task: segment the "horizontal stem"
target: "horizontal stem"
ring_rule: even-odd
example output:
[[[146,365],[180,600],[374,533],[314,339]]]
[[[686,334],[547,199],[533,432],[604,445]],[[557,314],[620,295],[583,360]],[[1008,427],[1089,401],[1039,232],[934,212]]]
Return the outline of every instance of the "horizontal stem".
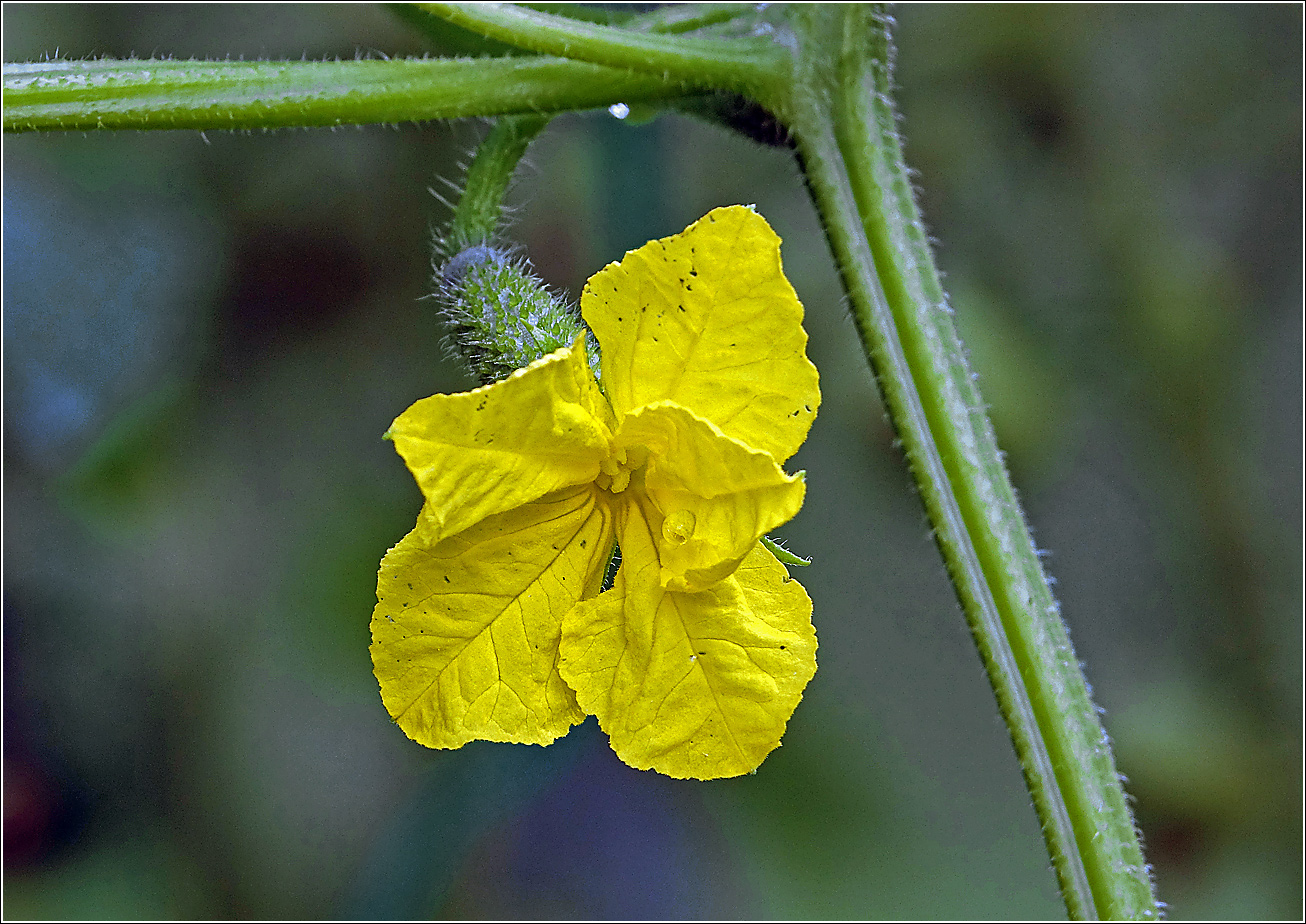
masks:
[[[312,62],[296,61],[94,60],[4,64],[4,130],[11,131],[117,129],[242,129],[403,122],[491,115],[573,110],[674,97],[680,92],[675,84],[658,76],[549,57],[357,60]]]
[[[563,2],[525,2],[514,4],[518,7],[600,25],[613,26],[634,32],[670,34],[680,33],[717,25],[756,10],[752,4],[707,2],[665,4],[647,12],[633,11],[629,8],[604,9]]]
[[[622,25],[637,14],[627,9],[606,9],[588,6],[573,2],[525,2],[516,5],[543,13],[556,15],[602,25]]]
[[[631,17],[622,22],[612,24],[622,26],[626,31],[668,34],[688,32],[720,25],[742,16],[756,12],[755,4],[735,3],[696,2],[663,5],[654,10]]]
[[[789,59],[784,50],[765,37],[737,37],[726,40],[632,31],[541,12],[513,4],[421,3],[418,7],[470,31],[532,51],[592,62],[615,68],[627,68],[678,82],[687,88],[725,88],[740,92],[770,85],[788,71]]]

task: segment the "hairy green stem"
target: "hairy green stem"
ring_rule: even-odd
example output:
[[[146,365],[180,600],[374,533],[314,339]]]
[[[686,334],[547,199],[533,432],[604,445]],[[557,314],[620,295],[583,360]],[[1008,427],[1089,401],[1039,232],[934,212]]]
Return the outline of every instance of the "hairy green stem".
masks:
[[[488,241],[493,237],[502,214],[503,202],[519,162],[529,145],[548,124],[552,117],[543,115],[504,116],[498,119],[478,148],[477,153],[467,172],[463,192],[455,209],[448,237],[451,245],[459,248]]]
[[[1015,746],[1071,916],[1078,919],[1156,917],[1159,910],[1110,749],[1013,490],[951,316],[912,194],[891,100],[888,24],[884,14],[856,4],[837,12],[808,6],[794,16],[799,66],[791,98],[773,103],[795,135],[806,175],[846,286],[856,324],[918,485],[941,550]]]
[[[6,131],[118,129],[243,129],[397,122],[605,107],[614,103],[667,99],[681,93],[678,85],[659,76],[558,58],[527,57],[508,59],[411,59],[308,62],[268,62],[157,60],[55,61],[4,65],[4,127]]]

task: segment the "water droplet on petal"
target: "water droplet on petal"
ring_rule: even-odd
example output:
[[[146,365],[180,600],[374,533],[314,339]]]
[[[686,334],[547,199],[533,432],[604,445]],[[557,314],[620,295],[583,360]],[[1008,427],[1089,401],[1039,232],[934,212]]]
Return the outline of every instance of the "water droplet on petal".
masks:
[[[680,545],[686,542],[692,537],[696,523],[695,515],[690,510],[679,510],[667,516],[662,525],[662,534],[665,540],[676,545]]]

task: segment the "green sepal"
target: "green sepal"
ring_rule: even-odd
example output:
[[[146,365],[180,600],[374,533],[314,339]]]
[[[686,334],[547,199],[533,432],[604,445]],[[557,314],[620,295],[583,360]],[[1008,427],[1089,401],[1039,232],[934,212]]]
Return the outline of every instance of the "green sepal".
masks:
[[[781,563],[799,567],[806,567],[812,564],[812,558],[802,558],[794,554],[767,536],[762,536],[761,542]]]

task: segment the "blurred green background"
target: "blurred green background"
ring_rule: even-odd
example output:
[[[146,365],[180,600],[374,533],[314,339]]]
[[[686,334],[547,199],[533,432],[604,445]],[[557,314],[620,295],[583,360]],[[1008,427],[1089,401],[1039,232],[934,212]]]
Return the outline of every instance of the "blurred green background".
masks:
[[[389,723],[369,667],[368,626],[380,556],[411,527],[420,496],[382,432],[413,399],[471,384],[445,359],[429,300],[430,238],[448,212],[427,190],[455,178],[485,126],[479,122],[263,133],[135,133],[4,138],[4,912],[7,917],[767,917],[1038,918],[1064,915],[1018,766],[852,331],[829,256],[791,157],[681,116],[621,121],[599,113],[559,118],[533,149],[516,192],[515,233],[549,283],[577,294],[590,272],[650,238],[675,233],[714,206],[754,202],[784,239],[785,268],[804,302],[825,403],[795,467],[807,469],[808,504],[781,535],[816,564],[799,575],[815,602],[820,668],[783,741],[754,776],[716,783],[680,783],[620,765],[592,721],[549,749],[476,743],[456,752],[427,752]],[[1296,6],[907,6],[896,11],[903,131],[956,315],[1131,793],[1161,896],[1175,918],[1300,918],[1302,911],[1302,10]],[[440,53],[381,6],[5,5],[4,60],[86,55],[281,58]]]

